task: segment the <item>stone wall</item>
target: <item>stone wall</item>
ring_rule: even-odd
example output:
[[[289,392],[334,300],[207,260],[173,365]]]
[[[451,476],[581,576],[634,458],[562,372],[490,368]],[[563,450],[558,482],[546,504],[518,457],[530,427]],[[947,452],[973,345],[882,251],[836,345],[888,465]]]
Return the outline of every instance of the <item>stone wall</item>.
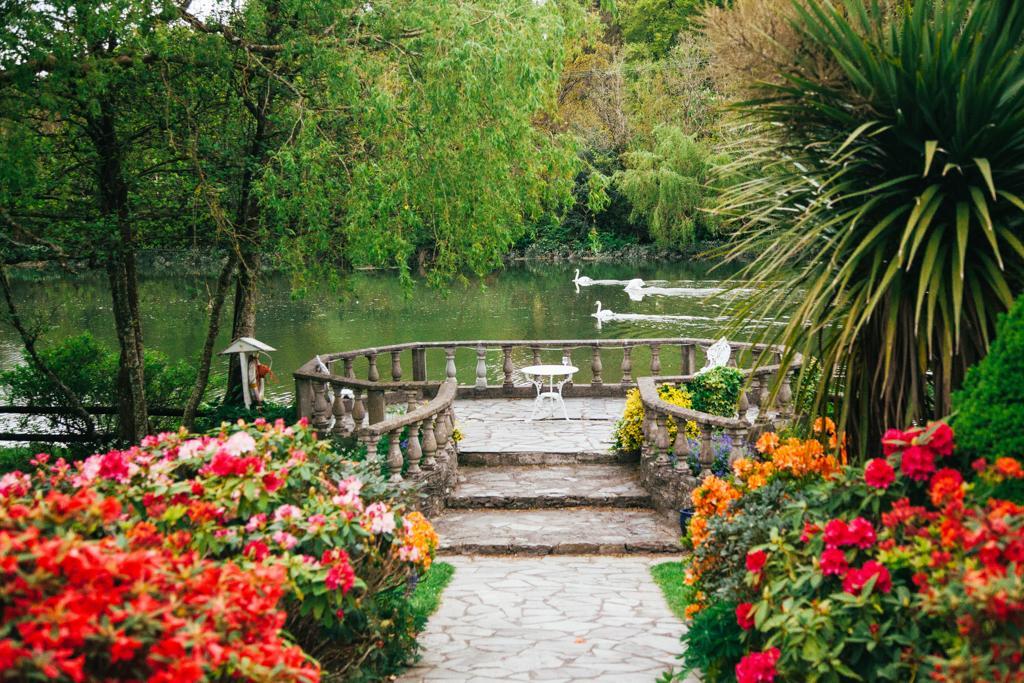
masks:
[[[645,452],[641,454],[639,469],[641,484],[651,497],[653,505],[659,510],[675,512],[682,508],[691,508],[690,494],[699,485],[699,480],[690,470],[688,465],[680,462],[674,463],[667,460],[659,461],[652,453]]]

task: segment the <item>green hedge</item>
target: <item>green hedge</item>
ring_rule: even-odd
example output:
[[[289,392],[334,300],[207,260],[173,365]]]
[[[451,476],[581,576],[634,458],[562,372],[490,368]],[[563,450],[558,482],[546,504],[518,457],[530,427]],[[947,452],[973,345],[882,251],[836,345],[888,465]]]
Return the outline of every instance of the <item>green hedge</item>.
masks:
[[[713,369],[695,376],[686,386],[692,397],[692,405],[695,410],[719,416],[732,417],[736,414],[740,396],[740,391],[744,381],[742,373],[735,368],[722,366]]]

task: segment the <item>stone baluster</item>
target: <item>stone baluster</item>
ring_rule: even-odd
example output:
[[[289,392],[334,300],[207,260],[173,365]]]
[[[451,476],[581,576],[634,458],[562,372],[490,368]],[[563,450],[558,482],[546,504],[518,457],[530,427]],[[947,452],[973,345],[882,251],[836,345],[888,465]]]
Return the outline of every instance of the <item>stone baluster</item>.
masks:
[[[631,358],[632,346],[623,346],[623,357],[621,367],[622,374],[621,383],[624,387],[632,384],[632,362]]]
[[[380,439],[379,435],[366,434],[359,437],[360,442],[364,444],[367,450],[366,461],[369,463],[375,463],[379,462],[379,458],[377,452],[378,443]]]
[[[334,418],[334,424],[332,430],[332,434],[339,436],[345,436],[347,432],[346,422],[347,408],[343,399],[342,392],[342,386],[339,384],[332,384],[333,398],[332,410]]]
[[[407,412],[413,412],[417,407],[419,401],[420,395],[419,391],[415,390],[409,390],[406,392],[407,400]]]
[[[362,396],[362,389],[356,387],[353,391],[353,402],[351,414],[353,419],[353,428],[356,430],[360,429],[363,425],[366,416],[366,412]]]
[[[314,396],[311,423],[316,429],[326,429],[330,424],[332,416],[331,409],[331,404],[327,397],[327,382],[315,381],[313,385]]]
[[[455,347],[445,347],[446,363],[446,378],[451,379],[456,379],[455,351]]]
[[[566,359],[568,359],[569,366],[573,364],[571,356],[571,349],[562,347],[561,352],[561,357],[559,363],[563,362]],[[567,375],[565,383],[563,386],[565,388],[571,388],[573,385],[572,375]]]
[[[426,347],[419,347],[412,349],[413,381],[426,381],[427,377],[426,366]]]
[[[423,421],[422,444],[422,449],[423,455],[422,466],[424,469],[431,470],[437,466],[436,455],[438,448],[434,427],[436,416],[430,416]]]
[[[681,374],[686,375],[690,375],[696,372],[696,348],[694,344],[687,343],[681,345]]]
[[[409,425],[408,446],[408,464],[407,475],[411,478],[415,478],[420,475],[421,471],[420,460],[421,462],[422,452],[420,440],[420,434],[421,422],[417,422]]]
[[[503,360],[503,375],[504,373],[503,387],[506,391],[514,388],[513,375],[514,368],[512,360],[512,346],[502,346]]]
[[[354,363],[354,359],[350,357],[343,358],[344,372],[344,377],[351,379],[355,379]]]
[[[656,427],[656,431],[654,445],[654,453],[657,464],[668,464],[668,459],[667,455],[670,445],[669,435],[667,425],[667,416],[659,412],[655,417]]]
[[[771,397],[770,388],[770,378],[766,375],[761,375],[759,383],[758,403],[762,417],[767,415],[770,408]]]
[[[731,444],[729,458],[730,465],[740,459],[746,457],[746,438],[747,430],[739,428],[731,428],[724,431],[730,436]]]
[[[661,370],[660,349],[660,345],[656,344],[650,345],[651,357],[650,366],[651,370],[651,374],[656,376],[660,374]]]
[[[653,449],[654,439],[654,431],[656,427],[653,411],[645,405],[641,429],[642,437],[641,450],[641,454],[645,456],[649,454]]]
[[[448,435],[446,432],[446,421],[444,418],[444,411],[435,414],[434,428],[436,443],[436,449],[439,453],[443,452],[448,441]]]
[[[714,454],[712,448],[712,429],[710,425],[704,424],[699,424],[701,432],[701,441],[699,457],[701,468],[701,477],[710,476],[711,472],[711,468],[714,462]]]
[[[369,363],[368,376],[368,381],[375,382],[379,381],[379,372],[377,366],[377,353],[371,353],[366,355]]]
[[[486,389],[487,385],[486,348],[482,343],[477,346],[476,352],[477,356],[475,389],[479,390]]]
[[[402,476],[401,472],[403,463],[403,459],[400,442],[400,430],[389,432],[389,446],[387,459],[387,463],[391,483],[397,483],[402,481]]]
[[[782,381],[778,392],[779,406],[779,411],[782,416],[787,416],[791,414],[791,402],[793,397],[790,380],[790,372],[786,371],[782,376]]]
[[[691,447],[686,434],[686,422],[677,419],[677,433],[673,445],[673,453],[676,457],[679,464],[683,466],[687,466],[687,460],[691,454]]]
[[[541,365],[541,348],[534,346],[536,347],[531,347],[532,353],[532,365]]]
[[[745,419],[746,414],[750,407],[750,403],[748,399],[748,394],[746,386],[741,386],[741,388],[738,400],[738,414],[741,419]]]
[[[398,382],[402,379],[401,355],[401,351],[397,350],[394,350],[390,352],[391,354],[391,373],[393,381]]]
[[[603,386],[602,370],[603,370],[601,355],[601,348],[598,346],[592,346],[592,352],[591,365],[592,375],[591,386]]]

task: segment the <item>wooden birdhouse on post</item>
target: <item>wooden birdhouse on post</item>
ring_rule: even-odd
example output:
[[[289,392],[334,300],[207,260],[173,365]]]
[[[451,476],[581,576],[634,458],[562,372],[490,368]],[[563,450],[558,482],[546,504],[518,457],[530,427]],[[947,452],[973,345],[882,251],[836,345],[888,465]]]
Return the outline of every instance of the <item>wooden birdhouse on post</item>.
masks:
[[[245,406],[248,410],[254,403],[257,407],[263,403],[265,388],[265,380],[267,376],[273,376],[270,363],[264,364],[260,362],[259,354],[275,351],[276,349],[254,338],[248,337],[240,337],[219,354],[224,355],[238,354],[243,397]]]

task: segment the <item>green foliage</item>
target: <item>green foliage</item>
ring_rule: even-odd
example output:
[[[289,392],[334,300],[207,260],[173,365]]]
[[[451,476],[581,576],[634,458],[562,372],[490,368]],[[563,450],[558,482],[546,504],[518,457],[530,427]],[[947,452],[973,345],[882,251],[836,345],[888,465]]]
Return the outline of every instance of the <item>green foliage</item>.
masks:
[[[717,601],[695,615],[682,638],[684,649],[682,656],[683,668],[677,678],[682,681],[689,672],[702,671],[704,680],[719,682],[735,681],[735,677],[733,672],[736,664],[744,653],[740,637],[742,633],[735,618],[735,603],[730,601]]]
[[[685,567],[683,562],[675,561],[658,563],[650,568],[652,578],[659,587],[671,611],[680,619],[686,619],[685,608],[692,600],[694,591],[692,587],[688,586],[684,583],[685,575]]]
[[[798,38],[786,72],[775,82],[757,85],[757,98],[741,106],[754,137],[746,140],[747,154],[729,169],[752,178],[724,193],[724,210],[735,215],[739,231],[729,257],[754,259],[739,276],[768,289],[742,306],[739,316],[756,318],[788,309],[788,326],[764,332],[762,340],[786,345],[792,353],[819,356],[823,372],[816,399],[823,404],[835,376],[844,378],[844,402],[838,421],[862,455],[887,426],[949,413],[951,389],[987,348],[999,313],[1009,308],[1024,284],[1024,247],[1019,234],[1024,221],[1024,98],[1014,96],[1024,76],[1020,37],[1024,32],[1024,6],[1018,3],[971,0],[928,0],[912,3],[807,0],[796,5]],[[823,55],[817,72],[803,55]]]
[[[718,227],[716,218],[705,210],[711,205],[706,183],[715,161],[704,146],[675,126],[659,126],[653,130],[650,147],[641,146],[624,155],[625,169],[616,175],[616,184],[632,206],[631,220],[644,220],[652,238],[659,245],[679,249],[691,244],[697,239],[717,235]]]
[[[643,422],[645,413],[639,390],[635,388],[628,391],[623,415],[615,424],[613,450],[624,453],[639,453],[643,445]],[[692,408],[691,394],[684,388],[680,388],[670,384],[662,384],[657,387],[658,397],[670,404],[686,408]],[[668,418],[667,427],[670,441],[674,441],[678,429],[674,418]],[[695,422],[688,422],[686,426],[686,434],[692,438],[699,436],[699,430]]]
[[[735,417],[738,407],[740,393],[744,380],[742,373],[736,368],[721,366],[695,376],[687,385],[689,391],[692,396],[694,409],[710,414],[728,417]]]
[[[119,398],[116,383],[118,368],[118,354],[105,346],[88,333],[82,333],[40,350],[40,357],[45,365],[75,392],[85,406],[118,406]],[[149,350],[144,353],[146,388],[150,408],[181,408],[195,379],[195,372],[185,361],[171,362],[160,352]],[[5,396],[4,400],[16,405],[43,407],[64,406],[66,402],[59,388],[26,354],[23,363],[0,372],[0,390]],[[87,431],[85,423],[79,417],[67,415],[29,416],[20,421],[26,427],[31,423],[34,430],[40,425],[57,433],[83,434]],[[95,416],[98,432],[113,432],[116,416]],[[180,420],[176,418],[153,418],[154,426],[173,429]]]
[[[989,355],[968,372],[962,389],[954,395],[955,416],[952,423],[956,430],[958,451],[969,459],[981,457],[991,460],[1001,456],[1024,457],[1024,434],[1020,427],[1024,422],[1024,297],[1020,297],[1015,304],[998,322],[996,336],[989,351]]]
[[[623,41],[639,56],[658,59],[664,57],[674,44],[678,35],[705,2],[705,0],[628,0],[620,3],[619,23],[621,27]]]
[[[283,404],[267,401],[259,408],[246,409],[242,406],[218,403],[196,420],[194,429],[198,432],[206,432],[216,429],[223,423],[235,423],[241,419],[249,424],[260,417],[271,423],[279,419],[284,420],[286,424],[293,422],[296,418],[296,407],[291,404]]]

